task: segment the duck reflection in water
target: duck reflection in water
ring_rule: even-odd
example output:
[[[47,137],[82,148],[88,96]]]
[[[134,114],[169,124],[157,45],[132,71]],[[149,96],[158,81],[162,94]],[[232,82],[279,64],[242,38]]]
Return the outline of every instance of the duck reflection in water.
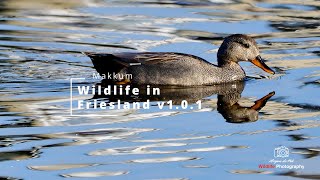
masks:
[[[178,86],[154,86],[161,89],[161,94],[158,96],[151,96],[146,95],[146,86],[136,85],[131,85],[132,88],[135,87],[139,88],[140,92],[138,96],[130,95],[114,95],[110,96],[102,95],[95,95],[92,99],[103,98],[107,98],[109,102],[115,102],[119,100],[122,102],[144,102],[148,100],[153,101],[167,101],[172,100],[173,105],[181,105],[182,100],[186,100],[190,104],[197,102],[198,100],[207,101],[205,98],[209,97],[213,95],[217,94],[217,110],[224,118],[228,123],[239,123],[254,122],[258,120],[258,115],[260,110],[265,106],[267,102],[276,92],[271,92],[253,103],[255,104],[251,106],[241,106],[238,102],[241,98],[241,94],[243,91],[245,86],[245,82],[234,82],[232,83],[222,84],[218,85],[206,86],[182,87]],[[106,87],[111,84],[102,81],[101,83],[97,84],[103,86],[101,87]]]
[[[218,112],[225,118],[227,122],[232,123],[239,123],[254,122],[258,120],[258,115],[260,110],[265,106],[267,102],[275,93],[276,92],[271,92],[253,103],[255,104],[249,107],[243,106],[242,106],[237,102],[241,99],[241,95],[243,88],[239,91],[234,93],[222,93],[218,94],[218,98],[217,107]]]

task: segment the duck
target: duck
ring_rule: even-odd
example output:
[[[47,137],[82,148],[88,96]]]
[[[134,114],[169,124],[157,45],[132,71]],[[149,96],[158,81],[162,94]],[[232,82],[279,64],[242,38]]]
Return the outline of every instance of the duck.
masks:
[[[217,54],[217,65],[211,63],[197,56],[189,54],[174,52],[132,52],[110,53],[101,53],[83,52],[91,59],[95,69],[103,77],[111,77],[110,81],[116,84],[161,85],[188,86],[210,85],[228,83],[238,81],[243,81],[246,77],[245,72],[239,64],[239,62],[243,61],[252,63],[266,72],[272,74],[276,73],[269,67],[264,62],[260,55],[258,46],[255,40],[247,35],[243,34],[233,34],[225,38],[219,48]]]

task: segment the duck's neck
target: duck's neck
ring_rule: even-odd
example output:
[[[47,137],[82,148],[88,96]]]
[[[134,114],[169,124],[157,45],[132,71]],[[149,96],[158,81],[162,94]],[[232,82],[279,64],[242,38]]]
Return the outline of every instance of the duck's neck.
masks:
[[[214,77],[215,75],[218,81],[219,80],[220,83],[226,83],[230,82],[239,81],[243,80],[246,76],[244,71],[238,63],[233,62],[229,62],[227,63],[223,63],[225,64],[219,63],[217,68],[219,69],[218,72],[220,73],[214,73]]]

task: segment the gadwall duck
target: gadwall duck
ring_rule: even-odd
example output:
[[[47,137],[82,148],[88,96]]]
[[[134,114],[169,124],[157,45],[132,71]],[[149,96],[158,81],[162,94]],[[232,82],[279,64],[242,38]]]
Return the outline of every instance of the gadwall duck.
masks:
[[[119,53],[110,54],[104,53],[90,53],[86,52],[85,54],[90,57],[97,72],[103,77],[111,79],[115,84],[139,84],[162,85],[194,86],[199,85],[206,85],[226,83],[236,81],[242,81],[246,76],[244,71],[238,63],[241,61],[248,61],[252,63],[270,74],[274,74],[274,71],[268,67],[260,56],[258,47],[255,41],[247,35],[239,34],[235,34],[225,38],[218,51],[217,57],[218,61],[218,65],[212,64],[201,58],[193,55],[180,53],[166,52]]]

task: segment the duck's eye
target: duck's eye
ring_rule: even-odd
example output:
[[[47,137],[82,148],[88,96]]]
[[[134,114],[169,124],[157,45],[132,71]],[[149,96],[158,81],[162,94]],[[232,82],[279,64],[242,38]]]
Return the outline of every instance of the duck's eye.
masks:
[[[251,47],[250,46],[248,43],[240,41],[235,41],[238,43],[242,45],[243,47],[247,48]]]

